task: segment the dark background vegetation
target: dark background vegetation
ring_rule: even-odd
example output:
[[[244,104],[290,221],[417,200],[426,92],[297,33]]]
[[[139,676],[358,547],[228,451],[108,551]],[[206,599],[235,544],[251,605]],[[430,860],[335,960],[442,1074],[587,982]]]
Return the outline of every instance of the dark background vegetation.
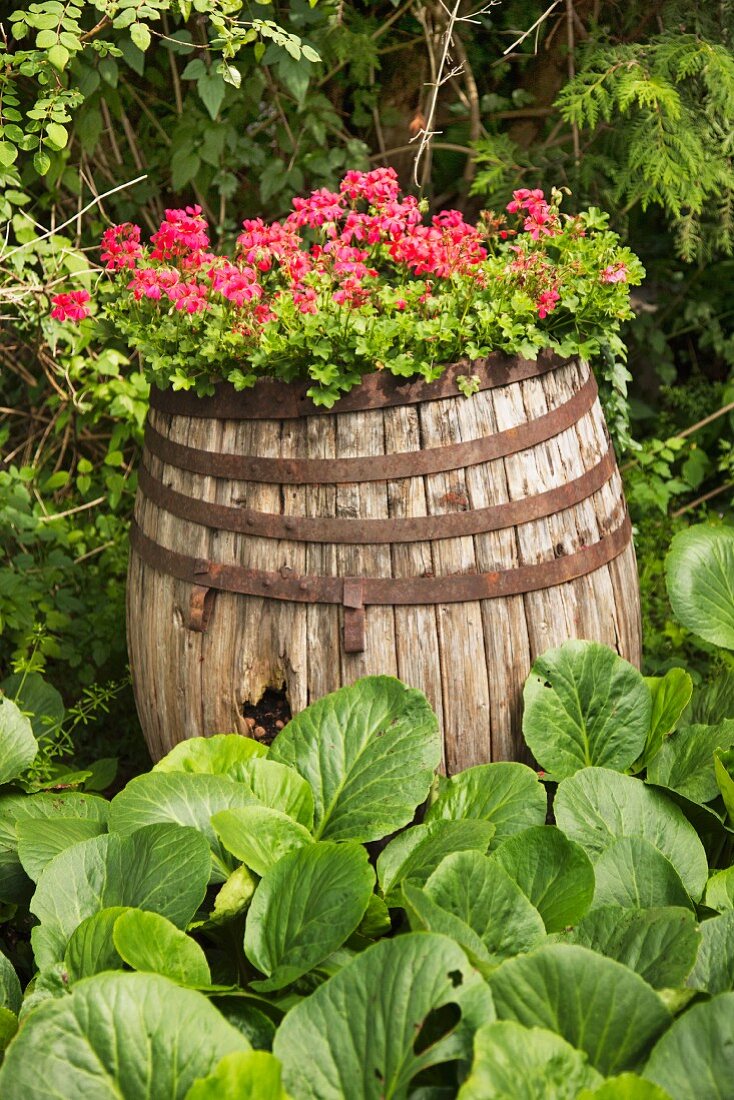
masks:
[[[4,21],[0,47],[0,357],[0,675],[40,672],[62,694],[65,713],[48,731],[46,758],[74,749],[79,759],[120,755],[132,766],[140,752],[126,667],[124,624],[126,529],[135,490],[135,467],[146,403],[146,386],[137,366],[113,340],[90,346],[74,331],[48,320],[49,296],[62,284],[91,287],[99,235],[108,224],[132,218],[153,231],[167,206],[199,202],[215,229],[216,244],[231,242],[243,217],[282,215],[294,194],[334,183],[346,168],[392,163],[413,192],[414,136],[425,124],[450,8],[437,0],[326,1],[262,4],[101,1],[97,4],[39,3]],[[643,595],[647,672],[684,664],[700,679],[718,671],[671,617],[663,582],[663,554],[675,530],[699,519],[732,522],[734,362],[734,54],[734,4],[726,2],[559,0],[533,30],[545,6],[520,0],[486,5],[460,4],[449,68],[459,70],[440,89],[433,144],[417,169],[420,188],[434,206],[502,209],[515,186],[568,187],[567,210],[593,205],[610,210],[612,226],[639,252],[649,276],[634,301],[637,318],[628,330],[629,364],[602,364],[620,387],[629,382],[629,432],[619,407],[610,408],[635,524]]]

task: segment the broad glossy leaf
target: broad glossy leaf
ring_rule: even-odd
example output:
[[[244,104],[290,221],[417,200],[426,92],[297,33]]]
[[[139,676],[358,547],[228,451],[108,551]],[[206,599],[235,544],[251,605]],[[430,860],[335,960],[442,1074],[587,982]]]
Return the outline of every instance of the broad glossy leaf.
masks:
[[[631,1073],[626,1073],[619,1076],[607,1079],[602,1085],[592,1091],[585,1090],[580,1093],[577,1100],[670,1100],[670,1094],[654,1083]]]
[[[0,785],[15,779],[32,763],[37,753],[38,747],[29,719],[24,716],[16,704],[6,697],[0,697]]]
[[[625,836],[611,843],[594,861],[596,884],[594,896],[594,907],[613,905],[635,909],[671,906],[693,908],[693,904],[676,869],[664,855],[648,841],[638,836]]]
[[[93,819],[69,818],[43,819],[39,817],[16,821],[16,830],[18,841],[18,855],[25,872],[33,881],[37,881],[41,873],[49,862],[62,851],[76,843],[101,835],[107,831],[106,825]]]
[[[43,967],[63,958],[69,939],[82,920],[104,908],[115,906],[131,906],[160,913],[179,927],[185,927],[204,898],[210,870],[210,857],[205,838],[194,829],[166,824],[147,826],[128,836],[108,834],[80,843],[56,856],[41,874],[30,908],[42,924],[33,930],[32,938],[38,966]]]
[[[721,912],[734,908],[734,865],[722,871],[716,873],[708,880],[704,900],[706,906]]]
[[[306,828],[285,814],[264,805],[251,805],[236,809],[219,812],[212,817],[212,825],[224,848],[258,875],[263,876],[285,853],[315,842]]]
[[[645,681],[650,691],[652,699],[651,723],[642,757],[637,763],[635,771],[647,766],[660,749],[666,737],[675,729],[692,697],[693,683],[689,674],[680,668],[672,668],[662,677],[646,677]]]
[[[192,986],[207,986],[211,984],[211,975],[205,955],[200,945],[160,914],[130,908],[116,920],[113,930],[113,940],[115,948],[124,962],[135,970],[161,974],[181,985]]]
[[[734,825],[734,750],[729,749],[724,751],[717,751],[714,758],[715,774],[717,785],[724,803],[730,825]]]
[[[114,906],[103,909],[82,921],[71,935],[64,956],[64,963],[68,971],[70,981],[74,982],[108,970],[123,969],[123,961],[115,947],[113,939],[113,930],[118,917],[129,911],[127,906]]]
[[[294,717],[272,743],[269,758],[295,768],[312,786],[315,804],[315,836],[337,840],[353,839],[363,842],[380,839],[411,822],[416,808],[427,797],[441,753],[438,722],[425,697],[390,677],[368,677],[319,700]]]
[[[708,867],[705,851],[695,830],[678,807],[661,792],[645,785],[641,780],[606,769],[588,768],[559,784],[554,803],[554,812],[558,826],[572,839],[581,844],[594,859],[614,840],[624,836],[640,836],[659,850],[675,867],[689,895],[696,901],[700,898],[707,879]]]
[[[457,852],[444,860],[429,878],[425,888],[428,895],[434,902],[466,923],[481,939],[490,954],[504,957],[532,949],[545,939],[545,928],[542,917],[518,884],[507,873],[495,858],[489,859],[475,852]]]
[[[28,1100],[58,1100],[60,1095],[95,1100],[139,1100],[147,1096],[159,1100],[184,1100],[194,1080],[210,1073],[227,1053],[248,1050],[247,1040],[221,1016],[202,994],[182,988],[162,976],[150,974],[104,973],[77,983],[69,996],[43,1003],[33,1012],[9,1048],[0,1073],[0,1095]]]
[[[695,964],[687,984],[691,988],[714,994],[734,991],[734,910],[730,910],[718,916],[701,922],[700,929],[701,942]]]
[[[554,943],[504,962],[488,979],[500,1019],[514,1019],[528,1027],[544,1027],[561,1035],[573,1046],[585,1052],[593,1066],[603,1074],[615,1073],[635,1065],[670,1022],[670,1016],[657,994],[643,979],[623,965],[582,947]]]
[[[152,770],[158,772],[178,772],[223,775],[233,780],[242,781],[247,763],[256,757],[261,757],[267,754],[267,748],[256,740],[237,734],[219,734],[209,737],[195,737],[180,742],[165,756],[153,766]]]
[[[447,936],[461,946],[470,961],[485,977],[498,965],[501,959],[491,954],[482,940],[470,925],[450,911],[438,905],[425,889],[406,881],[402,888],[402,905],[407,914],[411,930],[415,932],[425,932],[436,933]]]
[[[282,1076],[280,1062],[270,1053],[258,1050],[247,1052],[239,1052],[226,1055],[211,1074],[194,1082],[186,1096],[186,1100],[289,1100],[282,1086]]]
[[[479,1022],[493,1019],[491,999],[486,986],[457,944],[444,936],[427,933],[414,933],[379,942],[366,950],[287,1014],[276,1035],[272,1052],[282,1061],[284,1085],[295,1100],[381,1100],[385,1097],[402,1100],[406,1099],[411,1082],[421,1070],[470,1054],[470,1035]],[[428,1020],[446,1005],[457,1005],[463,1015],[458,1027],[451,1016],[437,1037],[431,1030],[432,1041],[421,1050],[420,1038]]]
[[[264,875],[254,894],[248,914],[245,937],[245,951],[248,958],[270,980],[252,983],[253,988],[264,991],[282,988],[310,970],[343,944],[356,929],[367,907],[374,885],[374,873],[369,863],[367,850],[355,843],[318,842],[285,855]]]
[[[734,1071],[734,993],[725,993],[692,1007],[679,1017],[657,1043],[643,1072],[644,1076],[662,1086],[673,1100],[731,1100]]]
[[[536,773],[524,764],[502,761],[470,768],[446,780],[437,800],[429,807],[424,820],[428,822],[437,819],[460,819],[473,818],[490,821],[496,828],[490,848],[494,849],[508,837],[531,826],[545,824],[547,809],[547,794]]]
[[[726,669],[718,672],[715,680],[696,688],[686,717],[691,724],[716,724],[728,718],[734,718],[734,669]]]
[[[714,766],[714,753],[716,749],[728,749],[734,742],[734,720],[727,720],[715,726],[685,726],[679,729],[668,738],[648,769],[648,779],[653,783],[673,789],[694,802],[709,802],[719,795]]]
[[[540,913],[548,932],[560,931],[568,925],[576,923],[587,911],[594,895],[594,871],[590,860],[583,848],[569,839],[557,828],[550,826],[535,826],[510,838],[494,853],[493,857],[519,886]]]
[[[7,1009],[17,1015],[20,1009],[22,1001],[22,993],[20,983],[11,961],[0,951],[0,1007]]]
[[[314,810],[314,797],[309,783],[293,768],[273,760],[256,757],[249,761],[243,770],[243,780],[250,788],[259,801],[265,805],[286,814],[309,830],[313,828]]]
[[[540,1100],[543,1096],[556,1100],[576,1100],[581,1089],[594,1086],[602,1081],[599,1073],[589,1065],[585,1054],[575,1048],[554,1032],[537,1027],[527,1028],[513,1021],[501,1020],[485,1025],[477,1031],[474,1042],[474,1058],[469,1076],[459,1091],[458,1100]]]
[[[234,866],[234,862],[221,844],[211,824],[211,817],[219,812],[252,804],[256,800],[247,786],[220,775],[149,772],[134,778],[110,803],[109,831],[127,835],[147,824],[170,822],[195,828],[205,836],[212,852],[212,882],[225,881]]]
[[[713,527],[705,525],[695,525],[677,534],[672,541],[665,563],[668,593],[675,616],[685,627],[707,641],[734,650],[734,530],[728,527]]]
[[[474,850],[480,853],[486,852],[494,832],[494,826],[487,821],[473,820],[452,821],[439,819],[429,823],[412,827],[390,841],[377,859],[377,874],[381,892],[388,906],[400,905],[402,883],[409,881],[421,886],[447,855],[459,851]]]
[[[37,672],[25,672],[11,675],[0,683],[0,691],[17,705],[30,722],[32,731],[36,739],[53,735],[64,721],[65,709],[61,694]]]
[[[558,779],[573,775],[578,769],[594,765],[621,771],[633,764],[643,751],[651,721],[652,701],[649,691],[639,671],[606,646],[591,642],[572,640],[558,648],[547,651],[536,660],[524,688],[523,735],[533,755],[540,765]]]
[[[243,912],[248,908],[257,885],[257,881],[245,866],[239,866],[229,877],[219,890],[214,900],[214,905],[209,919],[216,923],[228,920]]]
[[[586,915],[570,935],[570,942],[586,947],[626,965],[637,973],[656,989],[673,988],[682,984],[694,966],[700,939],[694,914],[688,909],[676,907],[666,907],[631,910],[612,905],[597,909]]]
[[[18,1028],[18,1019],[15,1013],[7,1008],[0,1006],[0,1061],[5,1050],[17,1032]]]

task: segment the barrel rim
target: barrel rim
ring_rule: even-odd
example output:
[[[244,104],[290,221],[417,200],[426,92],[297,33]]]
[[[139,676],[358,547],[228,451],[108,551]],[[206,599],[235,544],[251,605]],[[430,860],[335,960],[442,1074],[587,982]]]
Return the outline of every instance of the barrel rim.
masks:
[[[217,382],[213,396],[199,396],[193,392],[152,387],[150,398],[151,407],[160,413],[206,419],[278,420],[372,410],[388,407],[414,404],[463,395],[456,379],[462,374],[475,375],[479,378],[478,390],[497,388],[536,377],[576,361],[576,357],[563,357],[547,348],[540,351],[534,360],[499,352],[477,359],[463,358],[447,366],[440,379],[430,382],[423,379],[403,379],[384,370],[367,373],[360,383],[342,397],[330,408],[315,405],[307,392],[314,382],[301,380],[290,382],[261,377],[251,388],[239,391],[229,382]]]

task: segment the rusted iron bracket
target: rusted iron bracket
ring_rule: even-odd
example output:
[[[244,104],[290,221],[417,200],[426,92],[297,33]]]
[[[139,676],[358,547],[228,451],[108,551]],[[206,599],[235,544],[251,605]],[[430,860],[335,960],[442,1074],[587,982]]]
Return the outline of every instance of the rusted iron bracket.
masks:
[[[344,649],[347,653],[364,652],[365,644],[364,578],[344,578],[343,590],[344,623],[343,627]]]
[[[572,426],[593,407],[598,391],[593,373],[570,399],[545,414],[518,426],[473,440],[437,447],[385,455],[335,459],[300,459],[254,456],[200,450],[176,442],[160,434],[150,422],[145,426],[145,451],[169,465],[205,476],[274,484],[337,484],[384,481],[452,471],[510,455],[547,441]]]
[[[151,406],[158,411],[177,416],[227,420],[290,419],[305,416],[330,415],[430,401],[459,395],[461,391],[456,381],[458,375],[478,375],[480,390],[503,386],[535,377],[569,363],[569,359],[564,359],[547,349],[540,352],[536,360],[526,360],[497,352],[478,360],[463,359],[447,367],[438,380],[431,382],[420,379],[405,380],[382,370],[363,376],[360,385],[340,398],[336,407],[331,409],[315,405],[306,392],[314,384],[306,381],[300,384],[261,379],[250,389],[237,392],[230,383],[218,383],[212,396],[202,397],[190,392],[163,390],[153,387],[150,398]]]

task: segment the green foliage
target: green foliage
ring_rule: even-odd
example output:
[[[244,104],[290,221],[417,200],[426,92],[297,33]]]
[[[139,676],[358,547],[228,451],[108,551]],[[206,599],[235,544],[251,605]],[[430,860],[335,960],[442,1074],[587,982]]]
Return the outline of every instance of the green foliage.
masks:
[[[138,1097],[136,1081],[149,1081],[157,1097],[272,1096],[276,1098],[409,1097],[429,1082],[448,1097],[644,1097],[691,1096],[701,1056],[713,1082],[730,1078],[731,1046],[721,1042],[719,1024],[693,996],[712,996],[725,1013],[734,965],[731,873],[734,829],[718,817],[723,841],[712,844],[704,805],[682,797],[654,767],[676,735],[668,732],[685,701],[645,712],[662,722],[662,746],[648,739],[648,779],[582,762],[551,794],[556,826],[539,823],[541,784],[520,764],[489,764],[445,781],[423,824],[409,824],[430,786],[422,777],[412,786],[401,772],[401,739],[416,735],[434,762],[435,724],[423,697],[387,677],[359,681],[305,710],[294,732],[281,731],[268,753],[246,751],[238,734],[180,745],[152,771],[132,781],[110,804],[95,795],[9,792],[0,797],[0,837],[9,858],[0,861],[0,898],[12,897],[37,917],[32,940],[38,972],[23,993],[12,964],[0,954],[0,1005],[8,1047],[0,1078],[3,1093],[49,1097],[47,1077],[28,1070],[39,1051],[53,1049],[54,1089],[75,1089],[80,1064],[92,1067],[84,1083],[90,1097]],[[623,701],[640,688],[619,675],[609,683],[610,738],[628,725]],[[363,789],[386,807],[367,832],[360,807]],[[231,878],[220,888],[224,859],[211,863],[217,832],[231,854]],[[404,827],[372,860],[363,839],[387,839],[398,823]],[[566,736],[560,727],[546,752],[563,757]],[[249,1054],[255,1037],[274,1053]],[[351,794],[346,804],[329,794],[331,785]],[[691,1058],[689,1028],[704,1055]],[[345,836],[322,839],[331,821]],[[296,830],[300,845],[277,844]],[[681,1063],[672,1087],[668,1066]],[[599,668],[598,648],[585,643]]]

